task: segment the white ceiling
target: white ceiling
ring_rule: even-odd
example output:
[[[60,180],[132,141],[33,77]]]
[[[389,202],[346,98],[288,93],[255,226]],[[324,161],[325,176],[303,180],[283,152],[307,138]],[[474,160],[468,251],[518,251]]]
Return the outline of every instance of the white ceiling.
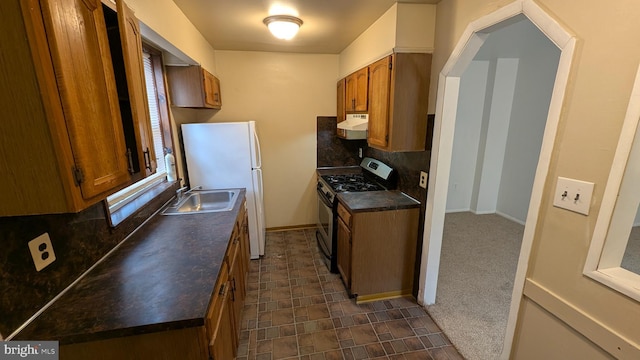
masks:
[[[396,2],[436,4],[439,0],[283,0],[173,0],[216,50],[234,50],[338,54],[354,40]],[[297,36],[289,41],[279,40],[273,37],[263,23],[263,18],[275,14],[271,9],[275,6],[286,6],[294,11],[288,14],[298,16],[304,22]]]

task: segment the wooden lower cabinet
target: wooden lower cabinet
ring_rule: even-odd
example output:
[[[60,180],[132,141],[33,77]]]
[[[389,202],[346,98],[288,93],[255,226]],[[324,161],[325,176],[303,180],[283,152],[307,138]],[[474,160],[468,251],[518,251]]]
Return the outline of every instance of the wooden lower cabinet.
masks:
[[[218,294],[222,299],[212,301],[210,313],[219,314],[217,325],[211,332],[211,340],[209,352],[212,359],[217,360],[233,359],[237,354],[241,324],[242,312],[246,295],[246,282],[248,266],[248,252],[244,250],[248,247],[248,234],[245,237],[246,211],[241,211],[236,221],[225,259],[225,263],[228,268],[228,274],[221,273],[218,282],[226,278],[225,289],[220,290]]]
[[[339,271],[350,294],[356,297],[356,302],[362,302],[411,295],[413,290],[414,268],[418,231],[419,208],[401,209],[379,211],[349,212],[343,204],[339,202],[338,207],[339,220],[338,225],[338,248],[337,259]]]
[[[131,360],[135,359],[164,360],[204,360],[209,359],[209,352],[207,346],[206,333],[204,327],[189,328],[116,338],[75,344],[61,345],[59,358],[66,360]],[[220,359],[234,359],[232,357]]]
[[[225,360],[234,359],[237,353],[243,306],[246,295],[246,283],[249,258],[249,242],[247,226],[247,214],[244,210],[238,215],[210,302],[203,326],[150,333],[96,341],[64,345],[60,346],[60,358],[67,360],[103,359],[108,360],[132,359],[151,360],[163,359],[170,360]],[[246,202],[241,207],[245,210]]]
[[[231,296],[231,291],[232,287],[231,282],[227,280],[222,286],[219,302],[216,309],[217,321],[213,324],[211,340],[209,344],[209,353],[211,358],[216,359],[233,359],[237,352],[237,343],[236,336],[234,332],[235,328],[234,319],[234,305]]]

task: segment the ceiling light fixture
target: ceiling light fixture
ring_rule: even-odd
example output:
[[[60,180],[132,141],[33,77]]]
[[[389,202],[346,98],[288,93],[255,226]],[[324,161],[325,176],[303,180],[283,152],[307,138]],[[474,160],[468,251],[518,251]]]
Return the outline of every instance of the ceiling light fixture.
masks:
[[[303,21],[295,16],[285,15],[273,15],[264,19],[263,22],[268,27],[270,31],[276,38],[280,39],[289,40],[293,38],[297,33],[300,27],[303,23]]]

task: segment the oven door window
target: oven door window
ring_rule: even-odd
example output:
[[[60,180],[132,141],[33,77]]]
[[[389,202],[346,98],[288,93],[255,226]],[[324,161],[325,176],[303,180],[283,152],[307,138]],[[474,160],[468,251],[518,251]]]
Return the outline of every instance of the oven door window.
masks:
[[[333,216],[331,207],[324,203],[322,196],[318,193],[318,229],[321,233],[325,241],[331,239],[332,225],[332,218]]]

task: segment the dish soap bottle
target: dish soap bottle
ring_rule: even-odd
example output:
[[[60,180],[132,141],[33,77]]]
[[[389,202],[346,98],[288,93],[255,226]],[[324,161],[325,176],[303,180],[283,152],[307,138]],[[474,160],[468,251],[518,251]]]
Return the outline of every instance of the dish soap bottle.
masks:
[[[167,175],[167,181],[171,182],[176,181],[176,171],[175,158],[170,148],[166,148],[165,163],[165,168]]]

